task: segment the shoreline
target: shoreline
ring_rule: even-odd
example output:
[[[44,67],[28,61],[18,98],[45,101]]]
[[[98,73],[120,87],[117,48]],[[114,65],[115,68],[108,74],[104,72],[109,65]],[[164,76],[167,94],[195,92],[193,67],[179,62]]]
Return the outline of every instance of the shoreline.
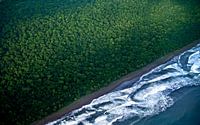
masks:
[[[66,114],[70,112],[83,106],[84,105],[89,104],[92,100],[110,92],[114,89],[121,85],[123,82],[131,80],[137,80],[141,76],[146,73],[158,66],[168,61],[174,57],[187,50],[193,47],[199,43],[200,43],[200,39],[198,40],[196,40],[182,48],[168,54],[167,55],[160,58],[151,63],[144,67],[120,78],[120,79],[115,81],[111,83],[106,87],[104,87],[97,91],[93,93],[82,97],[69,105],[46,117],[40,120],[33,122],[32,125],[43,125],[56,120],[60,118]]]

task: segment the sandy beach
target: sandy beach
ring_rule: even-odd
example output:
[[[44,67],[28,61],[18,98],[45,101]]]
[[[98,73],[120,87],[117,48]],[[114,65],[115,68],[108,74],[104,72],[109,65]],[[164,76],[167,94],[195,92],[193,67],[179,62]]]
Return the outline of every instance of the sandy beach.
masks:
[[[69,105],[54,113],[48,116],[41,120],[37,121],[31,124],[36,125],[41,125],[46,124],[60,118],[64,115],[89,103],[94,99],[107,93],[108,93],[117,87],[124,82],[127,81],[135,79],[136,80],[142,75],[148,72],[153,69],[159,65],[160,65],[166,62],[172,58],[187,50],[191,48],[197,44],[200,43],[200,40],[197,40],[184,47],[183,48],[173,52],[157,60],[141,69],[131,73],[125,76],[124,76],[118,80],[115,81],[110,84],[106,87],[102,88],[99,90],[91,94],[85,96],[76,101]]]

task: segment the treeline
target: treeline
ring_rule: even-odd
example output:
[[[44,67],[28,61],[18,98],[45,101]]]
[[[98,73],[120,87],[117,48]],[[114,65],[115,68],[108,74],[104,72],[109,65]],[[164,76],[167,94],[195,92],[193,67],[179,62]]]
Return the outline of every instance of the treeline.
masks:
[[[28,124],[52,113],[69,104],[83,96],[89,94],[129,73],[138,69],[159,58],[168,53],[180,48],[196,39],[200,38],[200,4],[198,0],[157,0],[153,1],[149,0],[97,0],[95,1],[77,5],[71,4],[70,10],[67,4],[63,4],[63,9],[59,9],[55,12],[49,8],[50,13],[40,14],[18,19],[17,16],[10,22],[4,23],[2,30],[0,53],[0,110],[1,115],[3,119],[2,124]],[[42,4],[51,5],[49,0],[43,2],[38,0]],[[30,6],[29,1],[23,1],[23,5]],[[26,7],[22,7],[15,11],[22,11]],[[33,8],[38,7],[33,4]],[[8,9],[4,8],[5,13]]]

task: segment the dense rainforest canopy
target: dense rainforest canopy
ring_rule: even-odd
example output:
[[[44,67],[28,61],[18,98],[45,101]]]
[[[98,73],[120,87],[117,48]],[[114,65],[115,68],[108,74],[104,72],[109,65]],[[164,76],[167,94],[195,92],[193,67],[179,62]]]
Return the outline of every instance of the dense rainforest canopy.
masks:
[[[73,102],[83,96],[89,94],[131,72],[134,71],[163,56],[190,43],[195,40],[200,38],[200,0],[2,0],[0,3],[0,96],[0,112],[2,124],[29,124],[46,116]]]

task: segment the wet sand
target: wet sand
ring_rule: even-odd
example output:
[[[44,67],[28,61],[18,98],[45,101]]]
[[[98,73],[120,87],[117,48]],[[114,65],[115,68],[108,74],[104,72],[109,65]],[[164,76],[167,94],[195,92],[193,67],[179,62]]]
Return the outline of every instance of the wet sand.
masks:
[[[53,121],[58,119],[65,115],[66,114],[70,112],[83,106],[84,105],[89,104],[93,99],[98,98],[98,97],[110,92],[111,91],[117,87],[124,82],[127,81],[135,79],[136,80],[142,75],[148,72],[158,66],[168,61],[174,57],[187,50],[193,47],[197,44],[200,43],[200,40],[197,40],[184,47],[183,48],[173,52],[157,60],[141,69],[131,73],[125,76],[124,76],[118,80],[115,81],[110,84],[106,87],[102,88],[96,92],[93,93],[85,96],[76,101],[69,105],[54,113],[48,116],[41,120],[37,121],[31,124],[36,125],[41,125],[46,124]]]

